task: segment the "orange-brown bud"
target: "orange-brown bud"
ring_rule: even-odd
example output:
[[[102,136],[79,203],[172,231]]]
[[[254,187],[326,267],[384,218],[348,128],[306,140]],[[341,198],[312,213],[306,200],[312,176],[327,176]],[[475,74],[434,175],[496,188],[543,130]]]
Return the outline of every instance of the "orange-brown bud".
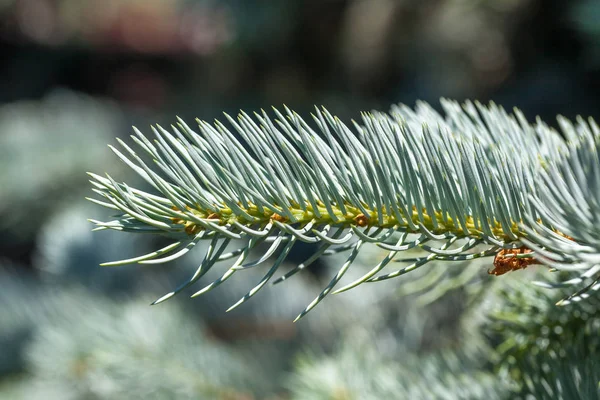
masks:
[[[489,274],[497,276],[502,275],[508,272],[523,269],[530,265],[539,264],[539,261],[532,257],[530,258],[517,258],[516,255],[521,254],[527,254],[532,253],[532,250],[525,247],[510,249],[503,249],[497,253],[494,259],[494,268],[488,271]]]
[[[363,227],[367,226],[369,222],[369,220],[363,213],[359,214],[354,218],[354,220],[358,226]]]

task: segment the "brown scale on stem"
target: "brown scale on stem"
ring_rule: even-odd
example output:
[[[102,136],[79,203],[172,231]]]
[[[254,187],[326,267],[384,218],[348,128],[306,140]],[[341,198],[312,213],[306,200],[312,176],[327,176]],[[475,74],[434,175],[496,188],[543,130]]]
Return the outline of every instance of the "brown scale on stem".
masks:
[[[184,230],[187,234],[191,236],[195,235],[199,233],[201,229],[202,228],[197,225],[193,224],[186,224]]]
[[[369,220],[363,213],[359,213],[354,219],[354,222],[360,227],[364,227],[368,225],[369,221]]]
[[[270,218],[273,220],[284,223],[287,222],[288,218],[279,214],[275,213],[273,214],[272,214]]]

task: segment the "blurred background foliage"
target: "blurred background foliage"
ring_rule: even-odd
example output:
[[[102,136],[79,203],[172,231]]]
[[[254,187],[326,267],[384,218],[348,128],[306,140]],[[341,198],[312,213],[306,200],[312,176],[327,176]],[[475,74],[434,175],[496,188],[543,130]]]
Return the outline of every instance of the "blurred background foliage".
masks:
[[[85,171],[108,172],[117,179],[137,183],[106,147],[116,137],[128,138],[132,124],[147,132],[150,123],[171,124],[177,115],[187,120],[220,118],[222,112],[252,111],[284,103],[304,115],[320,104],[345,120],[358,117],[361,110],[385,110],[393,103],[436,102],[440,98],[492,100],[508,108],[519,106],[531,120],[538,114],[552,125],[555,115],[600,117],[600,6],[597,1],[519,0],[380,0],[310,1],[288,0],[0,0],[0,369],[0,397],[13,399],[204,398],[232,399],[529,398],[598,399],[600,306],[597,301],[554,308],[562,293],[534,287],[530,282],[541,271],[527,270],[492,279],[485,273],[492,261],[429,267],[396,280],[361,287],[328,299],[296,325],[291,322],[334,272],[341,259],[328,256],[294,279],[268,289],[229,314],[224,312],[263,275],[248,273],[198,300],[182,296],[157,307],[146,306],[179,283],[196,267],[202,252],[165,266],[101,268],[98,263],[140,255],[162,244],[114,232],[92,232],[86,219],[107,217],[83,199],[90,192]],[[374,248],[359,259],[365,268],[386,255]],[[311,248],[297,246],[289,268]],[[359,264],[348,281],[364,272]]]

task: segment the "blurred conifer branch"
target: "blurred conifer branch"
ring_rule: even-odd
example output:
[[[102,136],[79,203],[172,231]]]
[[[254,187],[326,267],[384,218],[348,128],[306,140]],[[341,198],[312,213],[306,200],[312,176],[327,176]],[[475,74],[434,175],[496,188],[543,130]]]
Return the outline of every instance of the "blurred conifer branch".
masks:
[[[104,263],[109,267],[131,263],[158,264],[179,258],[204,239],[210,243],[203,261],[191,278],[152,304],[160,303],[198,281],[216,262],[230,260],[232,264],[221,277],[195,293],[193,297],[217,287],[237,272],[263,264],[277,253],[274,263],[261,280],[230,309],[244,303],[272,279],[297,240],[320,245],[302,264],[273,280],[277,283],[289,278],[322,256],[347,252],[348,258],[318,297],[297,317],[302,317],[336,288],[364,245],[377,245],[389,254],[361,278],[334,291],[341,292],[366,282],[375,282],[399,276],[435,261],[462,261],[495,256],[493,274],[497,275],[537,263],[578,274],[560,285],[578,285],[579,289],[568,301],[588,296],[589,289],[597,289],[600,275],[600,180],[598,150],[600,131],[594,121],[577,120],[576,125],[559,117],[562,135],[539,120],[531,125],[518,109],[511,115],[495,104],[459,103],[442,100],[445,117],[423,102],[414,109],[404,106],[393,106],[390,113],[363,113],[361,123],[353,122],[351,128],[325,110],[317,109],[312,117],[314,128],[290,109],[274,110],[275,119],[263,112],[252,117],[242,112],[236,119],[226,116],[233,131],[218,121],[213,124],[198,120],[198,133],[180,119],[170,132],[159,126],[152,128],[156,139],[152,141],[136,129],[132,138],[140,151],[119,140],[122,150],[110,149],[156,190],[152,194],[115,181],[112,177],[90,174],[95,191],[101,198],[92,201],[120,213],[115,220],[105,222],[93,220],[98,229],[113,229],[128,232],[164,234],[172,238],[173,243],[152,253],[125,260]],[[248,260],[252,250],[267,245],[260,259]],[[403,264],[393,272],[381,273],[391,262]],[[401,256],[409,249],[419,249],[421,255]]]
[[[600,326],[600,297],[594,296],[586,301],[572,304],[568,307],[555,307],[556,301],[566,294],[564,289],[552,291],[512,279],[508,284],[497,287],[494,294],[496,298],[493,305],[485,305],[479,309],[480,314],[486,314],[486,321],[482,327],[490,342],[495,344],[495,356],[493,362],[499,380],[515,382],[511,389],[512,395],[504,398],[531,398],[592,399],[600,397],[600,363],[596,360],[600,342],[597,333]]]

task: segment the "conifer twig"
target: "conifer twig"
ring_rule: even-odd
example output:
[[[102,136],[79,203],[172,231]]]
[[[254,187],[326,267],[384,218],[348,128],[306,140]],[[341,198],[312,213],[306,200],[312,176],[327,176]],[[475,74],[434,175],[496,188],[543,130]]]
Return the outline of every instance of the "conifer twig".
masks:
[[[279,256],[262,280],[238,304],[248,299],[275,276],[283,260],[297,241],[319,244],[319,249],[296,269],[274,280],[278,283],[305,268],[322,255],[349,251],[347,260],[320,295],[300,315],[304,315],[338,285],[363,245],[376,245],[388,252],[388,257],[360,279],[336,291],[342,291],[358,285],[398,276],[434,261],[460,261],[495,255],[504,250],[529,246],[534,252],[526,257],[540,257],[546,263],[573,264],[575,247],[582,246],[588,250],[587,264],[575,264],[597,276],[598,248],[584,243],[596,243],[598,229],[590,225],[600,214],[598,203],[600,196],[597,149],[599,133],[595,124],[579,121],[576,127],[560,119],[566,139],[539,120],[531,126],[518,109],[512,115],[493,104],[442,102],[445,118],[423,102],[413,110],[405,106],[393,107],[389,114],[376,112],[362,114],[362,121],[349,127],[324,109],[315,109],[312,126],[291,110],[274,110],[274,120],[265,111],[252,117],[242,112],[237,119],[225,115],[233,131],[218,121],[213,124],[198,120],[198,133],[181,120],[168,131],[160,126],[153,128],[153,142],[136,129],[132,139],[139,149],[135,150],[120,139],[121,151],[111,146],[116,155],[155,189],[152,194],[105,177],[90,173],[95,192],[102,198],[90,200],[121,213],[113,222],[92,221],[101,229],[163,234],[173,238],[174,244],[149,254],[106,265],[118,265],[131,262],[158,263],[174,260],[192,249],[200,240],[210,240],[209,251],[194,275],[175,290],[155,302],[161,302],[200,279],[218,260],[235,259],[233,266],[222,277],[195,294],[201,294],[221,284],[235,272],[262,264],[279,251]],[[579,234],[574,226],[566,226],[572,214],[583,213],[589,233]],[[269,245],[264,257],[248,263],[248,254],[263,242]],[[405,266],[395,272],[380,274],[391,261],[405,262]],[[411,259],[401,257],[403,251],[419,248],[424,256]],[[581,188],[589,174],[596,180],[589,192]]]

